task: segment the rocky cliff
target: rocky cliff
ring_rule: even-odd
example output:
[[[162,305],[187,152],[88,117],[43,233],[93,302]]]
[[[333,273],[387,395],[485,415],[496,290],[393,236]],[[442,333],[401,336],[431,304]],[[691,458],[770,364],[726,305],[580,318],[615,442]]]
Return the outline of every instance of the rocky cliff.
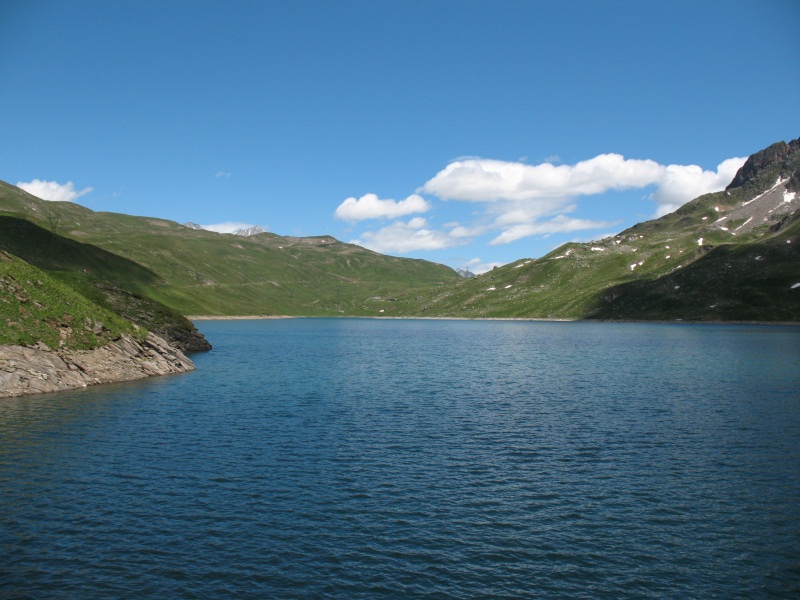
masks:
[[[0,347],[0,397],[10,397],[80,388],[102,383],[128,381],[156,375],[174,374],[194,370],[194,365],[183,353],[170,346],[162,339],[150,332],[144,341],[139,341],[127,335],[93,350],[52,350],[41,342],[34,347],[6,345]]]

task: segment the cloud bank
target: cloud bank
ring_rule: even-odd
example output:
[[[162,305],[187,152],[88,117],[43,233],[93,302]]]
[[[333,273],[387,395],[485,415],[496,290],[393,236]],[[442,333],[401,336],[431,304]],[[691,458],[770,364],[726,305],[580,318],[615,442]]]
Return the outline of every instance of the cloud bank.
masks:
[[[88,187],[81,190],[76,190],[72,181],[63,184],[53,181],[47,181],[36,179],[29,182],[18,182],[16,186],[27,192],[44,200],[53,201],[73,201],[91,192],[94,188]]]
[[[412,214],[427,212],[430,208],[430,204],[419,195],[413,194],[400,202],[390,199],[381,199],[375,194],[364,194],[360,199],[350,197],[343,201],[337,208],[334,214],[336,219],[352,222],[374,219],[396,218]]]
[[[353,223],[370,219],[390,219],[431,210],[433,205],[418,194],[430,194],[443,200],[471,203],[479,206],[474,224],[449,223],[440,229],[432,229],[426,220],[418,217],[406,222],[398,221],[374,231],[365,232],[353,242],[380,252],[408,252],[418,250],[435,250],[467,244],[480,235],[493,234],[490,245],[508,244],[531,236],[548,236],[553,234],[604,229],[612,227],[619,222],[598,221],[569,215],[578,211],[578,197],[595,196],[609,192],[650,188],[652,192],[646,197],[656,203],[655,217],[663,216],[698,196],[724,189],[747,158],[733,157],[720,163],[715,171],[705,170],[696,165],[664,165],[649,159],[627,159],[611,152],[572,165],[553,164],[557,159],[537,165],[471,157],[463,157],[449,164],[404,201],[381,200],[374,194],[367,194],[358,199],[348,197],[336,210],[336,218]]]
[[[574,165],[555,165],[548,162],[533,166],[522,163],[485,159],[471,159],[452,162],[421,187],[419,191],[444,199],[483,203],[501,201],[533,202],[543,200],[571,199],[580,196],[595,195],[615,190],[639,189],[654,185],[657,189],[651,196],[659,205],[659,211],[663,214],[702,194],[721,190],[729,183],[747,158],[730,158],[720,164],[716,171],[706,171],[695,165],[662,165],[652,160],[626,159],[620,154],[603,154]]]

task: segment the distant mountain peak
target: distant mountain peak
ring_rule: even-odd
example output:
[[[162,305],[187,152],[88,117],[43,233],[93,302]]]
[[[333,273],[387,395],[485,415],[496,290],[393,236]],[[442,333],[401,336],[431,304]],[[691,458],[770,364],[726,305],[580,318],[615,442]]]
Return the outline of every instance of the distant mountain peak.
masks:
[[[258,226],[251,226],[253,227],[243,228],[234,231],[232,234],[244,237],[250,237],[261,233],[265,233],[265,230]]]
[[[250,237],[267,231],[258,226],[253,226],[251,227],[241,228],[230,232],[231,234],[244,237]],[[207,231],[203,226],[192,222],[187,222],[182,225],[187,228]]]
[[[787,157],[800,151],[800,138],[787,143],[783,141],[775,143],[764,149],[750,156],[739,170],[731,182],[726,188],[726,191],[731,189],[740,187],[753,180],[763,171],[768,168],[776,166],[786,162]],[[796,172],[786,174],[788,177],[794,175],[794,180],[800,179],[800,174]]]

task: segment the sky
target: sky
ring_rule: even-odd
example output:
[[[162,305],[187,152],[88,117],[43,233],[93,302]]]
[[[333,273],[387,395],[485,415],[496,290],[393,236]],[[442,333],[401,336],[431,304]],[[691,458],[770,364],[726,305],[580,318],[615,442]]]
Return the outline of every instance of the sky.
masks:
[[[799,3],[795,0],[550,1],[394,0],[259,1],[249,0],[0,0],[0,178],[48,200],[70,200],[92,209],[191,222],[222,232],[254,225],[284,236],[330,235],[389,255],[421,258],[479,273],[521,258],[538,258],[568,241],[592,241],[669,212],[702,193],[724,189],[747,156],[775,142],[800,137]]]

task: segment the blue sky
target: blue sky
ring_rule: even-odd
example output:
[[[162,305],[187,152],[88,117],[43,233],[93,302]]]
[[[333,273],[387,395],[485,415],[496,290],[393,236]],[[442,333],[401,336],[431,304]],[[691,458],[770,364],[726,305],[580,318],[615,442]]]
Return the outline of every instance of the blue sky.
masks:
[[[0,5],[0,178],[51,199],[69,199],[92,209],[194,222],[224,230],[226,223],[257,225],[280,235],[332,235],[388,254],[426,259],[478,272],[519,258],[538,257],[567,241],[596,239],[671,210],[700,193],[725,187],[745,157],[774,142],[800,137],[799,3],[794,0],[656,2],[416,1],[82,1],[1,0]]]

